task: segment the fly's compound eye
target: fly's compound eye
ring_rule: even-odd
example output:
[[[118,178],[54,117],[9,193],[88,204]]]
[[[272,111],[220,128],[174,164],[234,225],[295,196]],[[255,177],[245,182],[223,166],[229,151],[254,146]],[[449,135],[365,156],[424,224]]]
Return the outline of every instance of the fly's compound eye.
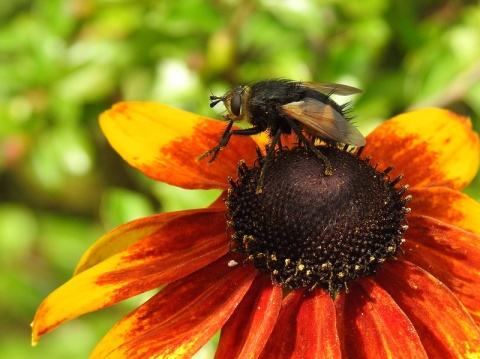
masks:
[[[236,93],[232,98],[230,104],[230,109],[232,113],[234,116],[238,116],[241,114],[242,96],[243,95]]]

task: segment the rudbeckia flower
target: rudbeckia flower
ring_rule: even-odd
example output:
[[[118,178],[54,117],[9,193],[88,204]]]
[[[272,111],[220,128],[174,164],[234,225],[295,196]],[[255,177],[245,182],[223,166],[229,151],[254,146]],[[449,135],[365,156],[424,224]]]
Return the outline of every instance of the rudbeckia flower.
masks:
[[[322,149],[334,168],[333,176],[325,176],[320,169],[325,164],[300,147],[280,151],[266,170],[262,194],[254,193],[260,165],[254,138],[234,136],[212,164],[195,161],[196,157],[215,146],[224,127],[222,122],[154,103],[120,103],[101,115],[101,127],[114,149],[130,164],[151,178],[188,189],[223,189],[222,196],[207,208],[160,214],[132,221],[113,230],[98,240],[83,256],[72,279],[49,295],[40,306],[33,321],[33,342],[65,322],[155,288],[164,287],[113,327],[95,348],[91,358],[190,358],[217,332],[222,330],[215,358],[478,358],[480,354],[480,204],[460,191],[474,178],[479,165],[480,143],[468,119],[440,109],[424,109],[400,115],[384,123],[371,133],[362,152],[326,147]]]

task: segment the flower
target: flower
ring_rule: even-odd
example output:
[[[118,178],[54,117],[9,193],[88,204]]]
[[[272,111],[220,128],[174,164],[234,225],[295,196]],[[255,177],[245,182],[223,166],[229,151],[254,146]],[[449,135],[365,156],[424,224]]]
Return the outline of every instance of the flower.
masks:
[[[250,137],[232,137],[229,145],[212,165],[194,161],[195,157],[215,146],[223,127],[221,122],[154,103],[119,103],[101,116],[101,126],[114,149],[129,163],[151,178],[188,189],[223,189],[221,197],[207,208],[159,214],[130,222],[115,229],[98,240],[84,255],[77,267],[73,278],[48,296],[40,306],[33,322],[33,342],[63,323],[85,313],[101,309],[138,294],[162,286],[166,286],[148,301],[121,320],[101,341],[92,354],[93,358],[114,357],[124,358],[191,357],[221,328],[221,335],[216,358],[341,358],[345,357],[368,358],[478,358],[480,354],[480,299],[480,204],[460,191],[473,179],[479,166],[480,142],[468,119],[440,109],[424,109],[400,115],[384,123],[369,135],[361,157],[371,156],[379,169],[387,169],[398,194],[404,192],[398,181],[402,172],[409,184],[411,214],[407,217],[409,229],[403,235],[406,240],[395,259],[386,259],[375,276],[359,278],[348,283],[348,290],[329,291],[319,288],[302,287],[287,290],[272,282],[271,275],[255,268],[250,260],[238,251],[232,252],[226,232],[227,224],[225,198],[233,193],[227,178],[236,174],[239,160],[251,166],[256,160],[256,142]]]

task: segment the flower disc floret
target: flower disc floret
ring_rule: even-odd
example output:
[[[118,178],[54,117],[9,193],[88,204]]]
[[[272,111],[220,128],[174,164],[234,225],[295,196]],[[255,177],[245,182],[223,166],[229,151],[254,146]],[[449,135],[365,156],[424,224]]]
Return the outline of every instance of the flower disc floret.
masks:
[[[262,164],[251,168],[240,162],[238,169],[239,178],[236,182],[232,180],[227,202],[229,221],[234,250],[241,252],[261,271],[269,272],[274,282],[290,289],[321,287],[332,295],[347,287],[347,283],[362,277],[375,275],[378,268],[386,259],[397,255],[404,240],[404,233],[407,228],[405,216],[410,210],[405,206],[411,196],[403,197],[408,186],[396,187],[401,178],[390,179],[388,173],[394,167],[389,167],[381,172],[369,164],[370,159],[360,159],[358,155],[335,147],[322,147],[321,151],[330,161],[334,170],[332,176],[324,175],[324,163],[312,152],[299,147],[289,150],[279,151],[274,159],[264,170],[264,180],[260,194],[258,190],[258,182],[262,168]]]

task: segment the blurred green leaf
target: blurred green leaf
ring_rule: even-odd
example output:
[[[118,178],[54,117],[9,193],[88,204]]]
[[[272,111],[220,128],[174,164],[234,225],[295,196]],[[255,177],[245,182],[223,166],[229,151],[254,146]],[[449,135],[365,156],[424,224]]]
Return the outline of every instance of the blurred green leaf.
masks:
[[[220,195],[220,191],[189,191],[154,182],[131,168],[110,148],[98,126],[98,115],[119,100],[157,101],[221,120],[222,108],[209,109],[209,93],[223,94],[231,85],[275,77],[314,81],[346,83],[364,89],[364,94],[352,97],[356,124],[364,134],[392,116],[413,107],[441,106],[471,117],[475,129],[480,132],[480,7],[475,2],[366,0],[362,2],[307,0],[290,1],[256,0],[175,1],[155,0],[15,0],[0,2],[0,241],[1,256],[0,303],[5,314],[0,329],[9,335],[0,339],[0,358],[84,358],[107,329],[126,312],[112,308],[68,324],[44,338],[36,349],[29,346],[29,323],[37,306],[46,295],[70,277],[77,261],[88,247],[107,230],[130,220],[160,212],[205,207]],[[465,192],[480,200],[480,179],[478,175]]]
[[[119,188],[111,188],[105,192],[100,209],[101,216],[106,227],[112,229],[120,225],[129,221],[154,214],[152,206],[149,200],[140,194],[135,192]]]

